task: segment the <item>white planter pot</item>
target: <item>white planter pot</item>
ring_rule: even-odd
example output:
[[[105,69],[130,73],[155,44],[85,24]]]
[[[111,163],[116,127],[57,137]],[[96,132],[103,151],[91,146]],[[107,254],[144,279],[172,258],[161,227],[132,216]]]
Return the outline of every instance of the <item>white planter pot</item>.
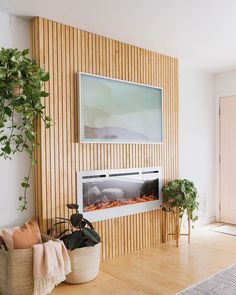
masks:
[[[100,254],[101,242],[93,247],[88,247],[80,248],[70,251],[68,251],[70,257],[71,263],[72,272],[71,273],[67,275],[66,280],[65,282],[71,284],[78,284],[87,282],[92,280],[96,278],[98,274],[99,270],[100,260]]]

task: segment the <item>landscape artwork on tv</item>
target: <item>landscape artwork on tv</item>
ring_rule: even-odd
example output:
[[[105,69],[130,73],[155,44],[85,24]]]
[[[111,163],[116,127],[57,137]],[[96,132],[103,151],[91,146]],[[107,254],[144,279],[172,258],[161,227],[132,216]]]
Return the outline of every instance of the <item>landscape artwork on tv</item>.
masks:
[[[124,81],[88,74],[80,73],[80,134],[81,142],[124,143],[162,143],[162,89],[155,87]]]

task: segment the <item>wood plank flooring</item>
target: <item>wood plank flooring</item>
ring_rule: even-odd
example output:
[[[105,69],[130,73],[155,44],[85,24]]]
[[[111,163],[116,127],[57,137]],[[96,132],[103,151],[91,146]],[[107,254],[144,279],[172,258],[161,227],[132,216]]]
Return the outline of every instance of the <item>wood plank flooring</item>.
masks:
[[[79,294],[98,295],[165,295],[174,294],[180,290],[232,264],[236,263],[236,236],[232,236],[212,231],[213,226],[219,226],[219,223],[195,229],[192,238],[191,245],[187,245],[187,237],[181,237],[181,245],[177,249],[173,241],[166,244],[162,244],[154,248],[143,250],[107,261],[101,264],[101,270],[98,278],[91,282],[80,285],[71,285],[63,284],[57,287],[51,294],[56,295],[77,295]]]

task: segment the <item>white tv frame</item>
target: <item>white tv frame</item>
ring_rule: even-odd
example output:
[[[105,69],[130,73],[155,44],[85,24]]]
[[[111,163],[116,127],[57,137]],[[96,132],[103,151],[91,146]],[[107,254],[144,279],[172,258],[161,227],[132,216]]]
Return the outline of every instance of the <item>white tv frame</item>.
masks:
[[[163,144],[164,130],[163,126],[164,124],[163,97],[163,93],[164,91],[162,87],[153,86],[151,85],[133,82],[125,80],[117,79],[109,77],[83,72],[79,72],[78,74],[79,96],[79,121],[78,119],[79,128],[80,136],[79,134],[80,142],[83,143],[91,143],[118,144]],[[82,108],[82,97],[81,76],[83,75],[84,75],[96,77],[108,80],[118,81],[124,83],[132,84],[142,86],[148,87],[161,90],[161,102],[162,106],[161,115],[161,141],[159,142],[133,140],[127,141],[113,140],[107,139],[101,140],[93,139],[95,140],[89,139],[85,139],[84,136],[84,132],[83,127],[81,123],[84,122],[83,118],[84,116]]]

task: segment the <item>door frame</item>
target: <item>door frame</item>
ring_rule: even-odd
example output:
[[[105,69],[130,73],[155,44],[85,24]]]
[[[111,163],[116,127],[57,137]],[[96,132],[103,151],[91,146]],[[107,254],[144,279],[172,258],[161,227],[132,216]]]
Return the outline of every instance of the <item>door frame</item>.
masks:
[[[215,162],[215,172],[216,170],[215,177],[215,194],[216,200],[215,204],[216,216],[216,221],[221,221],[220,210],[220,160],[219,162],[220,156],[220,102],[223,97],[224,96],[218,96],[216,100],[216,108],[215,112],[216,116],[215,116],[216,136],[216,143]]]
[[[220,107],[220,103],[222,99],[227,98],[234,96],[236,96],[235,92],[234,94],[228,95],[222,95],[217,97],[216,108],[216,154],[216,162],[215,160],[216,166],[216,176],[215,174],[216,180],[216,192],[215,190],[216,196],[216,221],[222,222],[221,221],[221,196],[220,194],[221,178],[220,167],[221,169],[220,162],[220,158],[221,154],[220,147],[220,138],[221,140],[220,133],[220,111],[221,113]]]

